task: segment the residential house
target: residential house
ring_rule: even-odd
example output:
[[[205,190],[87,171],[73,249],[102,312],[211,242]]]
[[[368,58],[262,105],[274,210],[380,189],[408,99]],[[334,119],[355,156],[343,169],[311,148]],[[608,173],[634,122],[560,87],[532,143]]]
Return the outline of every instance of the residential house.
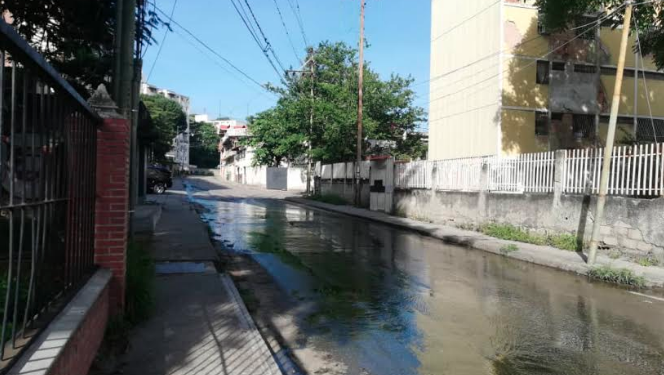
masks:
[[[597,20],[608,12],[598,12],[578,20],[567,32],[551,34],[544,27],[534,0],[478,0],[472,1],[432,0],[429,159],[441,159],[490,155],[506,155],[595,146],[603,144],[608,127],[608,117],[615,79],[621,32],[608,26],[595,27]],[[655,104],[664,93],[664,73],[658,71],[649,56],[642,58],[633,52],[635,38],[631,35],[619,116],[618,140],[634,137],[642,141],[664,140],[664,106]],[[645,70],[648,92],[647,96],[642,75]],[[650,117],[651,108],[654,121]]]

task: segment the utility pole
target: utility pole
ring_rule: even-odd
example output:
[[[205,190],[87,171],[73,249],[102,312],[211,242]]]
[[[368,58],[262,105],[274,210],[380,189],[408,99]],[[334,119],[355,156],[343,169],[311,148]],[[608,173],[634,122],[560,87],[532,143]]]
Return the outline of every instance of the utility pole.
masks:
[[[593,228],[588,259],[588,264],[591,265],[595,264],[598,246],[598,242],[608,190],[609,176],[618,114],[621,97],[621,92],[624,74],[625,60],[632,15],[633,5],[633,1],[628,1],[624,16],[621,44],[612,103],[609,125],[604,153],[600,182],[600,189],[595,210]]]
[[[312,151],[312,141],[313,133],[315,98],[315,56],[313,48],[311,48],[310,53],[310,62],[311,88],[310,92],[311,98],[311,105],[309,127],[308,152],[308,164],[307,179],[306,188],[307,194],[312,195],[311,183],[312,179],[312,164],[313,160]]]
[[[359,207],[361,203],[361,190],[360,186],[361,180],[361,170],[360,166],[362,161],[363,125],[363,79],[364,57],[364,30],[365,12],[366,0],[361,0],[360,27],[359,56],[358,87],[358,107],[357,130],[357,154],[355,172],[356,176],[355,193],[355,205]]]

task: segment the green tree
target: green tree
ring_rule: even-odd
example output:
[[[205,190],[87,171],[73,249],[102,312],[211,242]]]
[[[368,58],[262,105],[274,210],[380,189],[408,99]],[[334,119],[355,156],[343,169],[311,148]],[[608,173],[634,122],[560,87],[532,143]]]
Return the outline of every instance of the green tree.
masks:
[[[298,79],[292,80],[287,88],[270,88],[280,96],[276,106],[250,119],[249,127],[252,136],[247,143],[257,148],[255,163],[273,165],[284,159],[292,160],[308,152],[307,142],[311,138],[313,159],[325,162],[355,159],[358,96],[357,91],[357,72],[358,68],[357,51],[344,43],[323,42],[318,46],[315,56],[315,78],[305,75]],[[415,134],[417,124],[425,120],[423,109],[413,105],[415,95],[411,88],[414,79],[393,75],[384,81],[369,65],[365,64],[364,77],[364,138],[391,141],[394,145],[391,153],[407,158],[421,156],[422,142]],[[313,131],[310,138],[309,125],[312,102],[310,91],[313,84],[315,94]],[[371,152],[365,144],[365,152]]]
[[[600,9],[616,9],[624,4],[625,0],[537,0],[536,5],[543,15],[543,21],[548,30],[555,32],[564,30],[574,26],[576,21],[586,14],[597,14]],[[641,40],[641,44],[644,56],[652,55],[653,60],[659,69],[664,68],[664,12],[660,12],[661,3],[657,2],[636,5],[633,15]],[[622,24],[624,12],[622,8],[604,21],[604,24],[615,28]],[[601,16],[606,15],[602,11]],[[632,28],[632,32],[636,31]]]
[[[84,98],[101,83],[107,83],[112,74],[115,33],[115,12],[117,0],[94,1],[86,0],[3,0],[0,4],[0,11],[13,19],[13,27],[45,57],[79,92]],[[136,37],[137,43],[136,54],[140,56],[143,46],[154,43],[153,34],[154,30],[164,23],[148,5],[146,0],[138,0],[136,15]]]
[[[202,168],[213,168],[219,164],[219,156],[218,145],[220,138],[214,125],[209,123],[201,122],[191,124],[190,155],[190,163]]]
[[[157,136],[153,146],[156,160],[161,160],[165,159],[165,154],[172,149],[173,140],[178,133],[186,130],[186,115],[180,105],[175,101],[159,95],[150,96],[146,95],[141,95],[141,99],[150,113]]]

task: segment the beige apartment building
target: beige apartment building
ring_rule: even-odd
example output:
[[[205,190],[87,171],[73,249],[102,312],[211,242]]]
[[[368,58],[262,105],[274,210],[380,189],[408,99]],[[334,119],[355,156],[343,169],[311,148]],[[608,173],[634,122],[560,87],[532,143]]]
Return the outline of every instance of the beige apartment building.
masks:
[[[579,19],[567,33],[550,34],[539,21],[539,13],[532,0],[432,0],[430,100],[429,125],[430,135],[429,160],[490,155],[508,155],[564,149],[592,147],[602,145],[608,126],[608,117],[615,79],[621,31],[605,27],[595,27],[598,18],[607,14],[602,12]],[[664,91],[664,73],[658,72],[650,57],[641,58],[629,50],[620,108],[618,139],[625,142],[634,138],[646,142],[664,141],[664,107],[659,101]],[[632,35],[630,45],[636,41]]]

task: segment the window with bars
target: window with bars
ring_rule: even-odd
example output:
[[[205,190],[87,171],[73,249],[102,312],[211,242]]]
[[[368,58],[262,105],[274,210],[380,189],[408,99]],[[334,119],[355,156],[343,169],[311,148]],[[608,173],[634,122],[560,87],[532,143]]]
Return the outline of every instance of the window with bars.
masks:
[[[547,61],[538,61],[537,64],[536,83],[539,84],[549,84],[549,77],[550,73],[549,68],[549,62]]]
[[[537,112],[536,114],[535,127],[535,135],[538,136],[548,136],[549,134],[549,122],[548,113],[544,112]]]
[[[589,139],[593,137],[595,133],[595,115],[575,114],[573,117],[573,132],[575,137],[583,139]]]

